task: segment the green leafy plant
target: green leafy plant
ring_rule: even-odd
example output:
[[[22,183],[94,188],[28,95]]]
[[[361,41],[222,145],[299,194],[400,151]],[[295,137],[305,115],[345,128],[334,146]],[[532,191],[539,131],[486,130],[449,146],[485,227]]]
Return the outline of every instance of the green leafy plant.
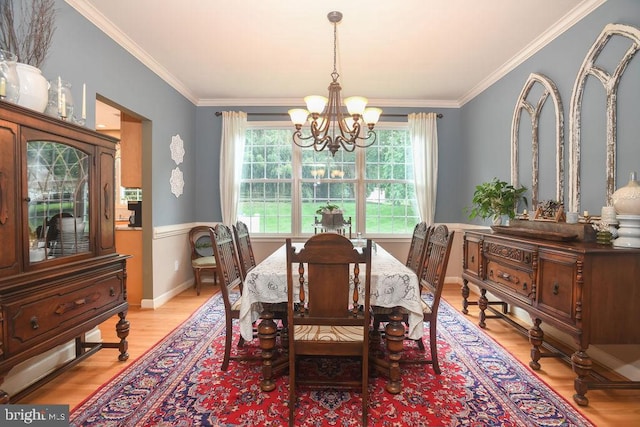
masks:
[[[329,202],[325,203],[327,204],[321,206],[316,210],[316,214],[333,213],[343,213],[338,205],[332,204]]]
[[[515,216],[517,205],[522,201],[527,207],[527,200],[524,194],[528,189],[522,186],[518,188],[495,177],[492,181],[483,183],[476,186],[472,201],[472,207],[468,209],[469,219],[473,219],[479,217],[483,219],[499,217],[506,214],[512,220]]]

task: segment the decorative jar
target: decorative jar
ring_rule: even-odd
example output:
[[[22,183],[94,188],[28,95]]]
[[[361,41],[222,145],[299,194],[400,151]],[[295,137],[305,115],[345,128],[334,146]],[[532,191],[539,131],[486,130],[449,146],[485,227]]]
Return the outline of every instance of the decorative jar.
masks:
[[[14,53],[0,49],[0,99],[13,103],[17,103],[20,91],[20,81],[16,67],[17,57]]]
[[[637,179],[637,172],[631,172],[629,181],[627,185],[615,191],[612,196],[612,203],[615,209],[616,215],[640,215],[640,184]]]

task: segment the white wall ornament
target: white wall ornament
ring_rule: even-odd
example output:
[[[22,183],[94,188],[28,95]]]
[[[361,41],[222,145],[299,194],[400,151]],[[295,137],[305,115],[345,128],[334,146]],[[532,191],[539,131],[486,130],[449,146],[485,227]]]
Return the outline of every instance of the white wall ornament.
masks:
[[[185,153],[183,140],[181,138],[179,134],[173,136],[170,145],[171,157],[177,165],[183,162],[184,155]]]
[[[608,24],[594,43],[585,58],[574,84],[570,107],[570,153],[569,172],[570,178],[569,211],[580,212],[581,194],[580,182],[581,166],[580,156],[581,146],[581,111],[584,92],[588,77],[593,76],[601,83],[605,91],[606,113],[606,204],[611,205],[611,197],[616,187],[616,153],[617,91],[622,76],[630,61],[640,49],[640,30],[634,27],[620,24]],[[597,65],[597,60],[609,42],[614,36],[623,37],[630,41],[630,46],[610,73]]]
[[[183,174],[179,167],[172,170],[171,175],[170,182],[171,188],[171,192],[178,198],[183,192],[184,185]]]
[[[526,111],[530,116],[532,132],[531,138],[532,152],[532,186],[531,191],[532,207],[535,209],[539,200],[539,127],[542,110],[549,96],[553,104],[555,115],[556,174],[556,190],[555,199],[563,203],[564,199],[564,123],[563,108],[559,92],[554,82],[545,75],[537,73],[531,73],[521,92],[515,107],[512,122],[511,149],[511,184],[519,188],[519,162],[518,157],[520,120],[522,119],[522,112]],[[542,93],[535,103],[530,102],[527,98],[533,87],[541,84],[543,88]]]

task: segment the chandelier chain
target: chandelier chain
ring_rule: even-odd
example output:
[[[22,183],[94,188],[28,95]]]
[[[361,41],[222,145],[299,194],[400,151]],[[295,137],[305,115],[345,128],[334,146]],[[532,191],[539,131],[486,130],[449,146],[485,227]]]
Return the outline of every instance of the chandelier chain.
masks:
[[[337,64],[337,23],[335,22],[333,23],[334,27],[334,34],[333,55],[333,71],[331,75],[334,82],[336,82],[339,77],[336,64]]]

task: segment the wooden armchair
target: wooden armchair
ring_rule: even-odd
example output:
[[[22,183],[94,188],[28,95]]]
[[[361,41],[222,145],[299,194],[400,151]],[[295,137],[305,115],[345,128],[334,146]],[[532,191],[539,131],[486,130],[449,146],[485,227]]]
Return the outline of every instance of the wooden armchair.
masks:
[[[189,231],[189,239],[191,251],[191,261],[194,274],[194,279],[197,295],[200,295],[202,283],[202,273],[209,273],[213,275],[214,283],[217,283],[217,265],[213,250],[208,226],[196,226]]]
[[[303,384],[332,388],[336,386],[354,388],[360,385],[362,396],[362,425],[367,425],[369,336],[370,314],[369,310],[372,240],[367,240],[367,246],[359,252],[346,237],[333,233],[323,233],[312,236],[298,253],[288,238],[286,243],[287,257],[289,347],[289,426],[294,425],[297,385]],[[361,359],[361,378],[335,382],[310,380],[300,377],[295,365],[299,355],[354,356]],[[357,290],[363,291],[363,300]],[[353,282],[349,279],[353,273]]]

